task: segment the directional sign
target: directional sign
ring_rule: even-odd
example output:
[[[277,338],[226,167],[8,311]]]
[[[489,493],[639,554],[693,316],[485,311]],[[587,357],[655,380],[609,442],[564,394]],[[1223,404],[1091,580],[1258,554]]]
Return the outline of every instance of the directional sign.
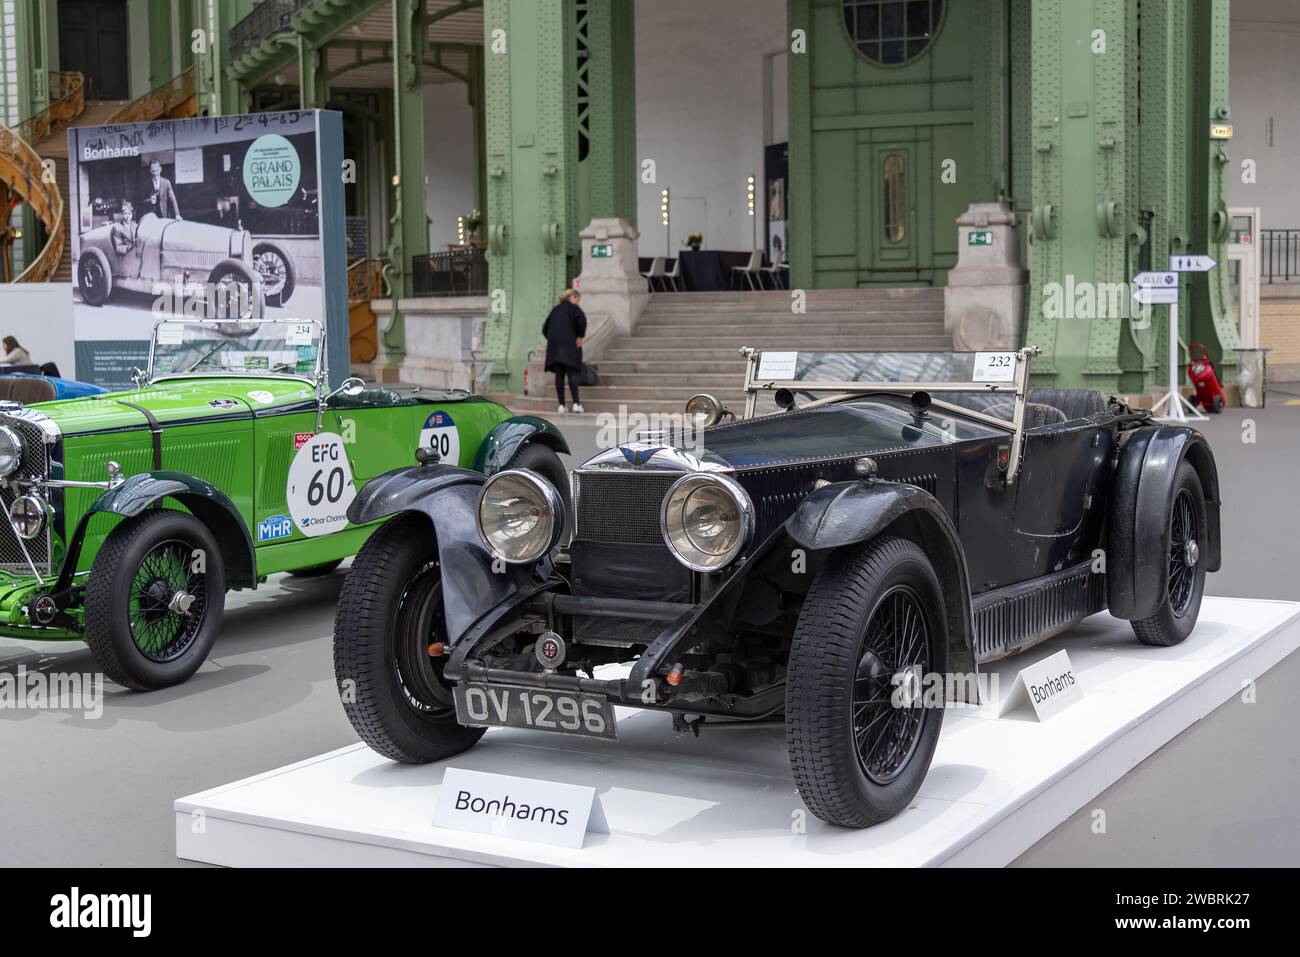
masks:
[[[1142,287],[1169,287],[1176,286],[1179,280],[1177,274],[1173,272],[1142,272],[1135,275],[1131,281],[1132,285]]]
[[[1140,303],[1147,304],[1176,304],[1179,300],[1179,287],[1150,287],[1140,286],[1133,291],[1133,298]]]
[[[1207,272],[1216,267],[1217,261],[1207,255],[1181,255],[1170,257],[1170,269],[1175,272]]]

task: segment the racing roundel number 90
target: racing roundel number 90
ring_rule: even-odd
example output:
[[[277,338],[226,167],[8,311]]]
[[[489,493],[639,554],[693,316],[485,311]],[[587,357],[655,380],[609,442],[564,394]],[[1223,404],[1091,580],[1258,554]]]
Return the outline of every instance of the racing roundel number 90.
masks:
[[[347,525],[346,512],[356,494],[353,476],[342,437],[335,433],[316,434],[298,450],[289,468],[287,484],[287,501],[295,527],[306,537],[316,537],[343,530]]]
[[[460,449],[458,430],[451,416],[446,411],[438,410],[429,415],[424,424],[420,434],[419,447],[431,449],[437,453],[441,463],[454,466],[459,465]]]

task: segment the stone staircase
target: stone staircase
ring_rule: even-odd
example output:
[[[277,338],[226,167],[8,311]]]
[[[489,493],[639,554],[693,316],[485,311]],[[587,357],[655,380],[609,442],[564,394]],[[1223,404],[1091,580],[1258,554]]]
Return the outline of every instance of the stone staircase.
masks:
[[[807,291],[806,313],[792,314],[789,291],[653,294],[633,334],[612,339],[593,362],[599,369],[601,385],[581,389],[582,402],[588,416],[625,409],[628,413],[680,412],[686,399],[699,392],[711,392],[735,410],[743,403],[744,361],[738,353],[742,346],[785,351],[951,351],[952,341],[943,328],[944,293],[942,288],[911,287]],[[529,396],[495,396],[515,412],[556,416],[552,377],[542,370],[543,345],[529,367]]]

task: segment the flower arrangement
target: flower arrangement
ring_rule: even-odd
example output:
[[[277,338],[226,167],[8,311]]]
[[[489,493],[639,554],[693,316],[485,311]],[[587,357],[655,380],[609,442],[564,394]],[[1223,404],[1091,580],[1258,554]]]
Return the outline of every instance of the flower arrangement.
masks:
[[[702,246],[704,238],[701,232],[692,232],[687,235],[684,241],[683,245],[694,251],[698,252]]]

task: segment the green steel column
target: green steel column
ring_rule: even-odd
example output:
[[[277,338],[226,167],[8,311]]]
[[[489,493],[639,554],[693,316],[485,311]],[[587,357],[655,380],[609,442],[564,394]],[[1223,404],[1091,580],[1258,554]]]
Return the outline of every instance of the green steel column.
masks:
[[[972,45],[971,57],[974,68],[975,103],[978,115],[975,131],[976,142],[973,196],[980,201],[989,201],[1007,194],[1010,179],[1006,146],[1008,125],[1004,47],[1006,40],[1007,0],[980,0],[976,13],[977,34]]]
[[[206,52],[199,58],[198,79],[200,93],[199,108],[209,116],[244,112],[248,94],[225,70],[230,28],[250,13],[253,6],[253,0],[200,0],[198,24],[205,32]]]
[[[1227,203],[1227,178],[1229,166],[1229,141],[1212,139],[1209,133],[1211,124],[1229,123],[1229,0],[1195,0],[1194,16],[1193,96],[1188,98],[1192,106],[1190,130],[1193,205],[1192,209],[1193,253],[1203,250],[1220,264],[1212,272],[1191,277],[1192,307],[1188,312],[1187,340],[1207,344],[1225,382],[1236,380],[1239,334],[1230,306],[1226,243],[1231,223]]]
[[[814,182],[812,172],[812,123],[811,72],[810,68],[812,20],[809,0],[788,0],[786,39],[791,48],[788,73],[789,129],[788,163],[789,171],[789,232],[787,248],[791,289],[808,288],[814,280],[813,229]],[[801,31],[803,43],[800,49],[795,49],[792,32]]]
[[[583,228],[594,218],[621,218],[636,225],[637,162],[636,155],[634,15],[632,0],[576,0],[579,42],[585,39],[587,57],[578,64],[579,142],[586,141],[585,157],[580,153],[580,184],[577,229]]]
[[[393,0],[393,99],[395,176],[388,257],[390,261],[389,281],[394,299],[413,295],[411,258],[428,252],[428,222],[425,198],[424,139],[424,108],[421,80],[426,44],[427,46],[424,0]],[[394,309],[392,323],[384,333],[384,344],[391,361],[398,362],[405,353],[404,320],[399,310]]]
[[[1168,268],[1168,255],[1185,251],[1188,239],[1186,162],[1187,150],[1187,126],[1184,106],[1190,95],[1188,67],[1188,21],[1186,0],[1147,0],[1143,8],[1142,49],[1140,53],[1142,130],[1139,208],[1153,214],[1148,237],[1151,267],[1157,271]],[[1168,332],[1169,328],[1167,307],[1152,308],[1149,324],[1129,323],[1122,347],[1122,363],[1129,373],[1124,384],[1127,391],[1157,391],[1167,383]]]
[[[13,27],[16,31],[15,58],[17,68],[19,117],[25,119],[45,109],[49,104],[46,8],[43,0],[20,0],[15,5],[15,17]],[[28,264],[39,254],[45,238],[38,235],[38,221],[30,206],[23,205],[21,209],[23,236],[21,240],[23,264]]]
[[[151,90],[155,89],[168,81],[179,71],[173,70],[172,55],[172,32],[175,26],[172,17],[170,0],[149,0],[148,8],[149,26],[149,85]]]
[[[487,144],[490,304],[484,352],[493,362],[493,389],[518,391],[529,352],[539,346],[541,322],[567,283],[569,239],[580,228],[573,222],[576,173],[576,13],[573,0],[484,0],[487,92]]]
[[[1113,392],[1121,388],[1120,341],[1125,322],[1114,314],[1128,311],[1127,291],[1114,285],[1127,282],[1137,246],[1137,29],[1136,6],[1123,0],[1036,0],[1032,14],[1032,114],[1034,218],[1033,263],[1026,342],[1044,348],[1045,356],[1035,363],[1036,379],[1062,386],[1085,386]],[[1064,317],[1048,318],[1044,315],[1044,286],[1055,281],[1067,291]],[[1069,302],[1068,290],[1090,283],[1093,297]]]
[[[473,111],[475,143],[475,208],[484,213],[487,207],[486,146],[486,85],[484,48],[480,45],[474,45],[469,48],[469,64],[468,75],[470,79],[468,93],[470,104]]]
[[[324,108],[329,98],[329,87],[324,45],[317,46],[303,33],[297,33],[300,93],[301,110]]]

